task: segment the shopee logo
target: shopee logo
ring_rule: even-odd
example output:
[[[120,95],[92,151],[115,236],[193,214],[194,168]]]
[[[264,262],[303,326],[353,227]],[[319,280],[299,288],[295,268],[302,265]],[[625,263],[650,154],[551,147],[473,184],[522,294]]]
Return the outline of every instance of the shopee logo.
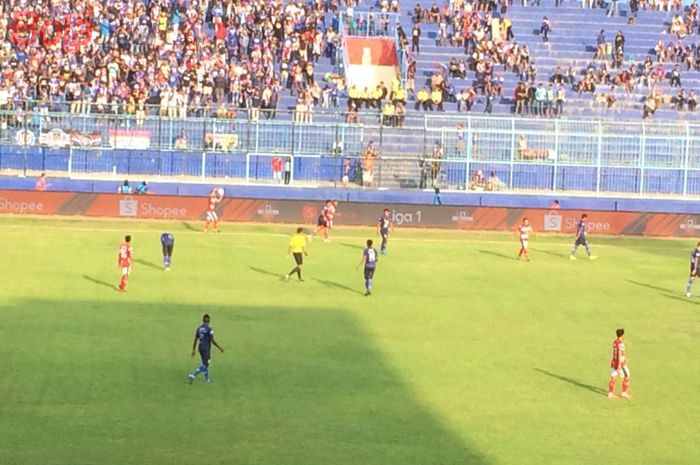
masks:
[[[14,201],[6,198],[0,197],[0,212],[11,213],[41,213],[44,209],[44,204],[40,202],[36,202]]]

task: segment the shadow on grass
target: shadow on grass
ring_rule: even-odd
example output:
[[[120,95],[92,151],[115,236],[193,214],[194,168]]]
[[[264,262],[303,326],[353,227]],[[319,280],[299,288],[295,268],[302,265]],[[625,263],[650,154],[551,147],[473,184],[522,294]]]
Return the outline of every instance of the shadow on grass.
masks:
[[[363,250],[364,248],[363,246],[354,244],[346,243],[340,243],[339,245],[344,247],[359,250]]]
[[[658,292],[667,298],[674,300],[680,301],[686,303],[691,303],[695,305],[700,305],[700,303],[696,300],[691,300],[687,298],[682,294],[678,291],[649,284],[627,279],[626,281],[631,284],[632,284],[649,289],[654,290]]]
[[[151,301],[123,303],[119,301],[23,301],[22,308],[48,316],[52,324],[33,328],[31,347],[17,352],[21,360],[3,380],[8,386],[21,385],[23,401],[39,403],[52,414],[41,416],[42,429],[27,421],[27,408],[4,409],[2,420],[12,425],[3,454],[5,463],[34,463],[33,457],[51,457],[55,463],[71,463],[75,458],[72,446],[91,451],[91,463],[146,463],[154,465],[195,462],[206,443],[210,462],[230,463],[231,451],[236,450],[236,463],[367,465],[490,465],[462,430],[458,433],[422,397],[397,366],[404,363],[383,353],[369,330],[354,314],[328,306],[207,306],[217,338],[227,351],[213,353],[213,385],[206,385],[200,376],[191,386],[183,382],[188,371],[198,365],[198,358],[189,358],[190,330],[199,325],[200,311],[193,312],[191,305]],[[128,423],[117,431],[119,442],[149,444],[148,448],[104,447],[104,435],[85,433],[84,423],[97,431]],[[109,333],[108,344],[76,343],[75,332],[97,327]],[[202,416],[203,400],[216,404],[194,428],[188,421]],[[58,392],[47,398],[46,383],[55,382]],[[64,408],[66,399],[82,404],[80,409]],[[168,315],[167,324],[152,325],[153,319]],[[114,311],[96,313],[91,310],[96,304]],[[10,322],[10,331],[21,329],[23,322]],[[254,324],[240,324],[249,316],[257,318]],[[181,347],[181,354],[173,355],[171,347]],[[81,370],[71,370],[78,358]],[[68,355],[61,349],[64,345],[72,348]],[[106,409],[110,415],[94,415]],[[58,317],[68,313],[76,318]],[[61,432],[46,436],[45,431]]]
[[[145,266],[149,268],[160,270],[162,269],[162,266],[159,266],[152,262],[142,259],[134,259],[135,263]]]
[[[361,295],[364,294],[360,291],[339,283],[327,280],[323,280],[316,278],[314,278],[315,281],[329,288],[337,289]]]
[[[606,390],[600,387],[589,384],[577,379],[557,374],[538,368],[534,368],[533,370],[555,379],[569,384],[592,392],[600,395],[607,396]]]
[[[93,283],[94,284],[106,287],[112,290],[117,291],[119,290],[117,285],[106,282],[93,277],[87,275],[83,275],[83,278],[88,281]]]
[[[646,283],[644,283],[628,279],[627,278],[627,282],[638,286],[643,287],[654,290],[664,293],[671,293],[674,291],[673,290],[666,288],[661,287]]]
[[[548,250],[531,248],[530,250],[533,252],[561,258],[568,258],[569,254],[562,253],[560,252],[556,252]]]
[[[199,229],[194,226],[189,222],[184,221],[181,223],[184,228],[191,231],[201,231],[201,229]]]
[[[517,261],[517,257],[496,252],[489,250],[488,250],[481,249],[477,251],[482,254],[494,256],[500,258],[509,260],[513,261]]]
[[[280,279],[284,278],[284,274],[277,273],[267,270],[248,265],[248,267],[250,270],[260,274]]]

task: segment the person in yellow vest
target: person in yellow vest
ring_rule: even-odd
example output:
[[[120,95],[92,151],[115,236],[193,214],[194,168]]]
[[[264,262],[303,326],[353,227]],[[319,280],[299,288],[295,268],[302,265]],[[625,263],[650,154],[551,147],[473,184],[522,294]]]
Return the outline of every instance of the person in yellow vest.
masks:
[[[434,88],[430,95],[430,99],[432,103],[436,106],[438,111],[444,111],[443,104],[443,93],[441,89],[439,88]],[[431,111],[432,109],[432,104],[431,106]]]
[[[383,124],[386,126],[396,127],[395,120],[395,106],[390,100],[384,107],[382,112],[383,118]]]
[[[360,95],[360,92],[356,85],[352,85],[348,92],[348,108],[352,107],[353,103],[356,107],[359,103]]]
[[[158,29],[162,40],[166,39],[167,26],[168,22],[168,16],[166,11],[162,10],[159,15],[158,20]]]
[[[417,94],[416,99],[415,109],[418,110],[422,108],[424,110],[433,110],[432,104],[430,100],[430,94],[427,87],[423,87]]]
[[[398,75],[392,79],[391,88],[391,90],[392,94],[397,92],[400,87],[401,89],[401,82],[398,76]]]
[[[362,96],[361,103],[364,104],[365,108],[370,108],[371,106],[371,93],[368,87],[364,87],[363,91],[362,92]],[[362,109],[362,105],[358,105],[358,109]]]
[[[406,92],[400,84],[398,87],[393,93],[392,99],[395,104],[401,102],[399,103],[405,104],[406,102]]]

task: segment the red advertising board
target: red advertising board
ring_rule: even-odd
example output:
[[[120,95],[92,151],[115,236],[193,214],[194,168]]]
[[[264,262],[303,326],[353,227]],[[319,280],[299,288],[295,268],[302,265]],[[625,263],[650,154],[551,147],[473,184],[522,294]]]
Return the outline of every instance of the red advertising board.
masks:
[[[638,235],[690,237],[700,235],[700,215],[657,213],[531,209],[492,207],[463,207],[401,204],[341,203],[336,218],[337,225],[374,225],[383,208],[391,208],[395,223],[399,226],[501,231],[513,230],[524,216],[528,216],[535,232],[572,233],[582,213],[588,213],[590,232],[611,235]],[[138,196],[114,194],[20,191],[0,191],[0,214],[67,215],[143,219],[184,220],[202,220],[207,207],[207,199],[203,197],[191,197],[148,195]],[[255,222],[277,222],[303,224],[315,223],[320,205],[309,201],[226,198],[217,209],[222,221]]]

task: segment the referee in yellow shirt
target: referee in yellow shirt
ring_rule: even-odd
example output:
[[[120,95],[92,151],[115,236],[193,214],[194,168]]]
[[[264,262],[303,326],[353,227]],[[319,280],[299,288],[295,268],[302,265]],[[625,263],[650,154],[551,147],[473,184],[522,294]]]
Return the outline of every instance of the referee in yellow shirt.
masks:
[[[306,244],[306,237],[303,233],[303,228],[299,227],[296,232],[296,234],[291,237],[288,248],[288,256],[293,254],[296,264],[295,268],[285,275],[285,281],[289,280],[290,276],[296,273],[300,282],[303,282],[301,273],[301,269],[303,262],[303,256],[308,256],[305,246]]]

